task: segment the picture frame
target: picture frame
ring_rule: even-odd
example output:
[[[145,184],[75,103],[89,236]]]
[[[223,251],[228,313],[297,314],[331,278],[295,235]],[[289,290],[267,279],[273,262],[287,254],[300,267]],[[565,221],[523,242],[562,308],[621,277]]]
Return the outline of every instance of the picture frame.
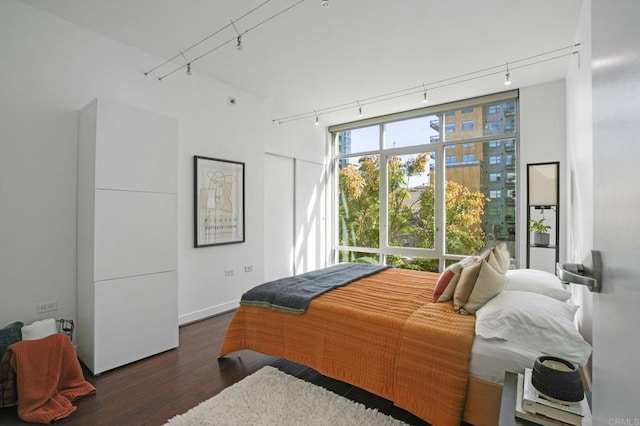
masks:
[[[245,176],[245,163],[195,155],[194,160],[194,244],[196,248],[245,242],[244,186]]]

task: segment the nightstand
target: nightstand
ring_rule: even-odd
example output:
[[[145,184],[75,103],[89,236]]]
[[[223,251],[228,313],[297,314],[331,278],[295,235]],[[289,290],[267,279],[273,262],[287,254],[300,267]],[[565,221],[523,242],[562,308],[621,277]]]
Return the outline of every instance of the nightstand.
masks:
[[[502,393],[499,422],[499,426],[505,426],[520,425],[529,426],[533,425],[536,426],[536,424],[522,419],[516,418],[514,414],[516,402],[517,382],[517,373],[505,372],[504,383]],[[586,392],[586,396],[590,407],[591,405],[591,392]]]

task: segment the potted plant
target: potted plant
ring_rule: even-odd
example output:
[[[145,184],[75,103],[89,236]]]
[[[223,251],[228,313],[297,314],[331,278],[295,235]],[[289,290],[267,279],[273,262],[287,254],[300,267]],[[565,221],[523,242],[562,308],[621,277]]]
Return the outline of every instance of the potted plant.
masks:
[[[530,220],[529,230],[534,232],[534,245],[544,247],[548,246],[550,241],[550,236],[548,232],[547,232],[552,226],[544,224],[545,217],[538,220]]]

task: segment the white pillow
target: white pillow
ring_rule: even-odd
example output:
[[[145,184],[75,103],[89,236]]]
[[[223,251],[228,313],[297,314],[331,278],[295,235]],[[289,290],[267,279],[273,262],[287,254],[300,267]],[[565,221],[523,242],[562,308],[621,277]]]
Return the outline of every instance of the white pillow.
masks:
[[[489,339],[500,339],[516,343],[528,348],[537,350],[545,354],[559,357],[582,365],[586,364],[591,352],[591,347],[578,332],[573,323],[573,319],[578,307],[546,296],[535,293],[518,291],[504,291],[488,302],[476,312],[476,334]]]
[[[545,295],[561,301],[567,301],[571,296],[571,292],[564,289],[562,283],[555,275],[545,271],[530,269],[518,269],[514,270],[508,270],[506,273],[507,281],[505,285],[505,290],[511,290],[531,292]]]

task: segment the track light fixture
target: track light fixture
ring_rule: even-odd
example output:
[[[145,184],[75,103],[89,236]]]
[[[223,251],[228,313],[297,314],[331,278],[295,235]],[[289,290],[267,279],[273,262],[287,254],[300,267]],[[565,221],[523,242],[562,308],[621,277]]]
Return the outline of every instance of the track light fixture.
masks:
[[[315,123],[314,123],[317,127],[319,124],[319,118],[316,112],[315,117]],[[315,111],[314,112],[315,114]]]
[[[423,84],[424,91],[423,94],[423,98],[422,103],[428,103],[428,98],[426,86]]]
[[[172,63],[178,57],[183,56],[188,63],[181,65],[175,67],[170,71],[158,77],[159,82],[160,81],[182,69],[189,68],[191,64],[214,52],[223,47],[236,41],[236,49],[241,51],[242,47],[241,36],[262,26],[289,11],[304,2],[306,0],[298,0],[241,32],[236,28],[236,23],[247,17],[266,5],[272,0],[264,0],[262,3],[223,26],[187,48],[156,66],[144,72],[145,77],[154,72]],[[198,56],[188,61],[183,52],[188,52],[207,41],[229,29],[232,28],[236,31],[237,36],[220,41],[219,43]],[[325,0],[328,7],[328,0]]]
[[[506,63],[506,69],[505,80],[504,85],[507,86],[511,85],[510,74],[509,69],[509,65],[507,61]]]
[[[329,0],[322,0],[321,3],[322,7],[326,7],[325,8],[329,7]]]
[[[187,63],[186,75],[192,75],[191,68],[191,63]]]
[[[359,101],[359,100],[357,101],[358,105],[358,117],[362,117],[362,106]]]

